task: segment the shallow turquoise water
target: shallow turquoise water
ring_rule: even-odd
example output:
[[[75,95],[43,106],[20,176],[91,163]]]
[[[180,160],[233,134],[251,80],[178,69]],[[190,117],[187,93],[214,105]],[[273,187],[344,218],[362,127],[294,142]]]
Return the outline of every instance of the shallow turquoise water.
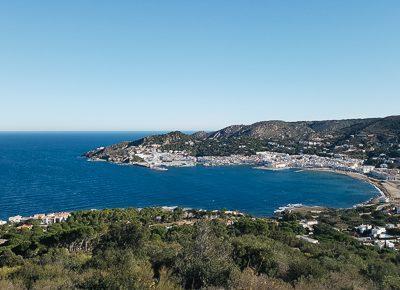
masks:
[[[302,203],[308,205],[321,205],[333,207],[348,207],[367,200],[378,193],[376,189],[368,183],[345,176],[331,173],[289,170],[277,171],[258,170],[247,167],[210,167],[172,168],[167,171],[155,171],[145,168],[130,166],[121,166],[100,162],[89,162],[79,156],[84,152],[96,147],[126,140],[132,140],[155,132],[128,133],[124,132],[80,133],[0,133],[0,220],[16,214],[26,215],[41,212],[112,207],[140,207],[158,205],[176,205],[186,207],[214,209],[224,208],[241,210],[256,215],[271,215],[276,208],[291,203]]]

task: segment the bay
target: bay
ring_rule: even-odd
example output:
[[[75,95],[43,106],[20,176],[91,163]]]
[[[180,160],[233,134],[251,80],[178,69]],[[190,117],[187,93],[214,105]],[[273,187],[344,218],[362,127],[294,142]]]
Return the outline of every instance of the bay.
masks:
[[[274,209],[292,203],[301,203],[307,205],[320,205],[338,208],[347,207],[365,201],[378,194],[377,190],[366,182],[343,175],[333,173],[290,170],[273,171],[259,170],[244,166],[171,168],[167,171],[156,171],[141,167],[116,165],[103,162],[90,162],[80,156],[84,152],[97,147],[128,140],[134,140],[150,134],[156,134],[161,132],[1,132],[0,137],[0,220],[16,214],[25,215],[57,211],[99,208],[161,206],[177,206],[208,209],[235,209],[259,216],[273,215]]]

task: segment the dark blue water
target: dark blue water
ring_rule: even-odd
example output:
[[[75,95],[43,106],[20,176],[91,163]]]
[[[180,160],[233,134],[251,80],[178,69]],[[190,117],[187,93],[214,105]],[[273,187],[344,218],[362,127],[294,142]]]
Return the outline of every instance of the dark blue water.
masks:
[[[100,162],[89,162],[79,156],[84,152],[96,147],[126,140],[133,140],[147,135],[152,132],[132,133],[103,133],[0,133],[0,220],[16,214],[27,215],[35,213],[93,208],[140,207],[158,205],[176,205],[186,207],[214,209],[224,208],[235,209],[258,215],[271,215],[276,208],[291,203],[301,203],[309,205],[321,205],[333,207],[348,207],[364,201],[377,194],[376,189],[367,183],[338,174],[315,172],[296,172],[295,170],[271,171],[256,170],[248,167],[208,167],[174,168],[162,172],[134,166],[121,166]]]

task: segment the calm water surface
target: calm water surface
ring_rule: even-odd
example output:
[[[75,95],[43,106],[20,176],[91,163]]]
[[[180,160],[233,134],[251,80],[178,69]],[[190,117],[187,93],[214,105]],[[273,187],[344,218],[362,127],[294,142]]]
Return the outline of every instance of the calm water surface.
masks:
[[[79,156],[84,152],[99,146],[112,144],[121,141],[137,139],[156,132],[112,132],[48,133],[4,133],[0,134],[0,220],[16,214],[27,215],[35,213],[68,210],[114,207],[140,207],[158,205],[176,205],[186,207],[214,209],[223,208],[236,209],[257,215],[271,215],[276,208],[291,203],[302,203],[308,205],[321,205],[333,207],[348,207],[366,200],[377,194],[376,189],[367,183],[343,175],[321,172],[299,172],[295,170],[273,171],[258,170],[247,167],[208,167],[174,168],[164,171],[155,171],[145,168],[130,166],[121,166],[100,162],[89,162]]]

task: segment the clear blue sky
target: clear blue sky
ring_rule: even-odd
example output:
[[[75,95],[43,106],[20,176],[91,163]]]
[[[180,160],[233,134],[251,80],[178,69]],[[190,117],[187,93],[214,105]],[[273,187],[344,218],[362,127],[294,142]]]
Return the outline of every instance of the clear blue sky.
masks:
[[[274,119],[297,120],[366,117],[400,114],[400,1],[351,1],[347,0],[327,1],[316,0],[292,1],[222,1],[216,0],[202,1],[95,1],[0,1],[0,130],[171,130],[215,129],[229,125]]]

